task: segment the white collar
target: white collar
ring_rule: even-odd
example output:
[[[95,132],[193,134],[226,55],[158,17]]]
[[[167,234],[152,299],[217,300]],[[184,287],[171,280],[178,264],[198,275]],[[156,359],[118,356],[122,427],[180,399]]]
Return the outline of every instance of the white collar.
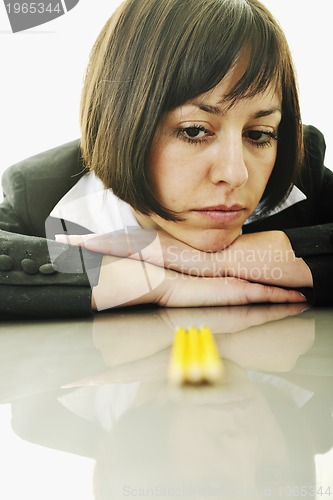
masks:
[[[256,221],[262,219],[272,216],[278,213],[283,211],[293,205],[307,199],[306,195],[296,186],[294,185],[291,190],[290,194],[288,196],[281,204],[274,208],[268,211],[263,214],[260,214],[262,208],[262,204],[260,203],[252,215],[246,220],[244,224],[248,224]]]
[[[90,172],[82,177],[64,196],[53,209],[50,215],[53,217],[65,220],[79,225],[89,230],[94,233],[105,233],[123,229],[129,226],[140,226],[135,218],[131,206],[115,196],[111,189],[106,189],[100,179],[92,172]]]

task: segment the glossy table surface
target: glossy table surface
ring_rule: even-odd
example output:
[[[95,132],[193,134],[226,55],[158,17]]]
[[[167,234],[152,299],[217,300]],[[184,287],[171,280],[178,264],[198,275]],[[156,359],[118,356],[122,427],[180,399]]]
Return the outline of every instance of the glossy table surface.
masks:
[[[298,498],[333,499],[333,309],[304,309],[303,305],[264,305],[216,308],[176,309],[145,308],[123,310],[97,315],[91,319],[64,321],[2,321],[0,325],[0,500],[77,500],[141,498],[233,499]],[[218,385],[174,386],[167,381],[167,370],[176,326],[210,326],[214,334],[226,371],[225,381]]]

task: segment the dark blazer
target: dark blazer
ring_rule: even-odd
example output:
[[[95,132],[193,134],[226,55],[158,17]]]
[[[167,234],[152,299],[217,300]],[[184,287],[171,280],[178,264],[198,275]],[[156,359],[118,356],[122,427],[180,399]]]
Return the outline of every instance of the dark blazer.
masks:
[[[51,210],[84,173],[78,140],[36,155],[10,167],[4,174],[2,179],[4,199],[0,207],[0,315],[8,314],[17,316],[56,317],[86,316],[92,314],[91,305],[91,287],[97,280],[101,257],[81,249],[45,240],[45,222]],[[57,249],[58,258],[52,259],[53,267],[44,265],[50,263],[50,250]]]
[[[91,288],[98,280],[101,256],[83,249],[54,242],[45,238],[45,222],[54,206],[74,185],[86,171],[81,160],[80,144],[77,140],[29,158],[9,168],[2,177],[4,199],[0,207],[0,314],[28,315],[41,317],[82,316],[91,314]],[[285,231],[290,239],[296,255],[304,258],[312,272],[314,280],[314,290],[302,290],[314,305],[333,305],[332,291],[333,287],[333,173],[324,167],[325,142],[321,133],[313,127],[305,127],[306,149],[306,163],[298,186],[307,196],[307,200],[300,202],[277,214],[244,226],[244,232],[252,232],[277,229]],[[86,229],[55,220],[55,232],[66,232],[70,234],[87,233]]]

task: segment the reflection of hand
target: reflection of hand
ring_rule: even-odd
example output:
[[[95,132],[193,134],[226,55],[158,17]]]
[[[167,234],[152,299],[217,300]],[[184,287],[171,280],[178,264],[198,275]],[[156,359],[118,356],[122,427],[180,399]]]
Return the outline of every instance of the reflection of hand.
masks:
[[[129,310],[122,314],[118,313],[95,315],[93,321],[93,341],[97,349],[101,352],[105,364],[110,367],[117,366],[141,359],[149,358],[159,352],[169,348],[172,345],[174,329],[167,324],[164,319],[163,309],[154,309],[145,310]]]
[[[254,305],[227,306],[219,308],[204,307],[191,309],[185,308],[160,309],[159,314],[168,325],[173,329],[177,328],[180,324],[188,328],[194,325],[209,325],[210,329],[216,334],[237,332],[258,325],[275,321],[302,313],[305,307],[303,303],[296,303],[294,304],[276,304]]]
[[[215,334],[221,356],[225,359],[237,363],[240,367],[261,370],[286,371],[292,368],[300,355],[307,351],[312,346],[314,339],[314,326],[313,321],[290,317],[301,313],[301,305],[277,305],[268,307],[254,306],[247,306],[224,308],[207,308],[191,310],[183,309],[154,310],[95,316],[93,327],[93,336],[96,347],[100,350],[105,362],[111,369],[88,380],[89,384],[110,383],[110,381],[149,380],[165,379],[175,327],[181,324],[186,326],[208,324]]]
[[[166,309],[164,315],[174,328],[179,325],[208,324],[214,333],[221,356],[236,363],[243,368],[281,372],[292,370],[299,356],[308,351],[313,344],[315,337],[315,327],[314,320],[306,320],[300,317],[292,318],[303,310],[303,304],[283,304],[285,305],[257,306],[242,306],[219,309],[200,308],[191,312],[191,323],[187,324],[189,316],[187,309]]]
[[[213,308],[197,308],[189,310],[188,308],[153,309],[136,311],[137,310],[128,310],[122,314],[116,313],[96,315],[93,320],[93,340],[96,348],[100,350],[105,363],[109,366],[114,366],[149,357],[160,351],[170,348],[173,341],[175,329],[180,325],[186,328],[196,325],[200,327],[206,324],[218,338],[223,336],[232,338],[236,332],[248,331],[252,327],[262,325],[268,329],[270,325],[279,320],[300,314],[303,308],[303,304],[282,304],[267,306],[244,306]]]
[[[301,318],[286,318],[279,321],[266,323],[234,334],[219,334],[216,339],[222,356],[233,361],[243,368],[248,368],[265,371],[286,372],[293,369],[299,357],[311,348],[315,339],[315,327],[314,320],[305,320]]]

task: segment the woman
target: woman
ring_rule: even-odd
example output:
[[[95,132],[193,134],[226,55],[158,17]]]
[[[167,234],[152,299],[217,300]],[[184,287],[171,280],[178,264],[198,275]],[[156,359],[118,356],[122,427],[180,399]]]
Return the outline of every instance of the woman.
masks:
[[[81,139],[11,167],[4,176],[4,202],[1,208],[1,239],[3,254],[0,258],[2,311],[39,315],[81,315],[118,306],[155,302],[164,306],[230,305],[257,302],[294,302],[307,300],[317,305],[332,304],[328,291],[333,281],[331,232],[333,228],[332,184],[333,174],[323,167],[324,139],[314,127],[302,127],[294,72],[287,42],[276,21],[257,0],[125,0],[103,29],[92,51],[82,96]],[[79,238],[75,234],[103,234],[107,237]],[[50,241],[58,233],[57,242]]]

